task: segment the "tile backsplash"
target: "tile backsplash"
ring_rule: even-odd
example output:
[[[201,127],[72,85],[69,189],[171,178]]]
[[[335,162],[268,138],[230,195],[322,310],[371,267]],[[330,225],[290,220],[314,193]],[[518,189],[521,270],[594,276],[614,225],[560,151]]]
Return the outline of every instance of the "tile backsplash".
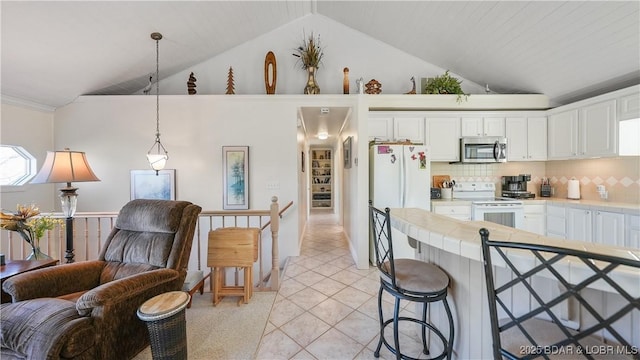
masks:
[[[525,174],[530,174],[532,179],[528,184],[528,191],[535,193],[538,199],[541,179],[545,177],[550,178],[554,193],[554,197],[566,198],[568,180],[574,177],[580,181],[581,198],[588,200],[602,200],[596,190],[596,185],[604,185],[608,193],[608,202],[640,203],[640,156],[612,158],[537,162],[511,162],[499,164],[453,164],[434,162],[431,167],[431,175],[450,175],[453,180],[460,181],[492,181],[496,183],[496,188],[500,189],[502,176]]]

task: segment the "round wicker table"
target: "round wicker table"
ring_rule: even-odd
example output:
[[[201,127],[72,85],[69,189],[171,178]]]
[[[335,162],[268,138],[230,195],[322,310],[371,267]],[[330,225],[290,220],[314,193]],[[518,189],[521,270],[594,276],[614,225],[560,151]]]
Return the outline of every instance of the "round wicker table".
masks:
[[[187,347],[186,330],[185,309],[190,299],[190,295],[182,291],[173,291],[158,295],[148,300],[140,306],[136,314],[141,320],[146,322],[149,333],[152,356],[154,360],[167,359],[187,359]]]

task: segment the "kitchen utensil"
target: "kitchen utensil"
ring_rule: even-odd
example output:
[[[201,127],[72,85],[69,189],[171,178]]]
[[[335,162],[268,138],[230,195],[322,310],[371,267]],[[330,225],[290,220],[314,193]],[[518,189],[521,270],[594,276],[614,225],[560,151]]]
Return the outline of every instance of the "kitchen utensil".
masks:
[[[447,182],[451,180],[449,175],[435,175],[432,177],[433,181],[433,187],[442,188],[445,181],[447,181]]]

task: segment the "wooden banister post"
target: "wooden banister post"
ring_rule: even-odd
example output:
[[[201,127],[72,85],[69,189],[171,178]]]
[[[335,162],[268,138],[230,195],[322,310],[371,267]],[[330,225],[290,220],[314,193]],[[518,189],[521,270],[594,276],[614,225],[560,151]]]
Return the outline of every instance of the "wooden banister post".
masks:
[[[271,289],[277,291],[279,288],[279,264],[280,266],[279,257],[278,242],[279,220],[279,209],[278,200],[277,196],[273,196],[271,200],[272,202],[270,206],[270,215],[272,238],[272,266],[270,280],[271,278]]]

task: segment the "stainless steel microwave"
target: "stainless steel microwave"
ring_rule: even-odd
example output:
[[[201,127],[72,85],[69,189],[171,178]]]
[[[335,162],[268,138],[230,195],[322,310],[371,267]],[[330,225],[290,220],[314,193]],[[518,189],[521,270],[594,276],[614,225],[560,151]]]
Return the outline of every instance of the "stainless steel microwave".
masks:
[[[507,162],[507,137],[462,137],[460,140],[460,162],[465,163],[486,163]]]

